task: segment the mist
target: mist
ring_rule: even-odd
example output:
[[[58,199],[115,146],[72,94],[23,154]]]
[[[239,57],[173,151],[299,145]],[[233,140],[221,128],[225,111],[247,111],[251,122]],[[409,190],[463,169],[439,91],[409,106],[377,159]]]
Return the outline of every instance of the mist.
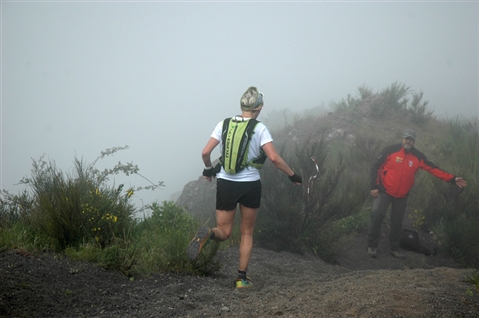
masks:
[[[99,168],[109,168],[119,162],[137,164],[141,174],[154,182],[163,181],[165,186],[162,190],[140,192],[134,197],[140,205],[156,201],[170,200],[187,183],[200,177],[203,167],[201,152],[216,124],[223,119],[240,113],[239,99],[248,86],[257,86],[264,95],[265,104],[260,121],[283,109],[296,112],[329,105],[357,92],[358,86],[367,86],[378,92],[395,82],[404,83],[415,91],[423,91],[429,107],[440,118],[479,116],[478,77],[479,6],[477,2],[115,2],[9,2],[1,1],[1,109],[0,188],[16,193],[22,188],[18,183],[31,170],[32,160],[44,155],[65,171],[72,169],[74,156],[91,163],[106,149],[126,145],[130,147],[98,163]],[[138,186],[149,185],[143,178],[116,176],[114,183]]]

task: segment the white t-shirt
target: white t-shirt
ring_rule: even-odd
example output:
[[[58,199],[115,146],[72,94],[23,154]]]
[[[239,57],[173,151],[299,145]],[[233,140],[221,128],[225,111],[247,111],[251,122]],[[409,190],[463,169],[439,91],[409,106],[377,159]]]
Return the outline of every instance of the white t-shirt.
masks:
[[[271,134],[266,126],[259,121],[254,130],[254,134],[250,141],[247,160],[249,161],[260,156],[261,147],[265,144],[273,141]],[[216,177],[219,178],[228,180],[241,182],[256,181],[260,179],[259,170],[250,166],[248,166],[236,174],[229,174],[224,171],[223,166]],[[221,142],[220,143],[220,153],[222,153],[223,147],[221,135],[223,127],[223,120],[216,125],[211,137]],[[234,116],[238,120],[248,120],[251,118],[243,118],[240,116]]]

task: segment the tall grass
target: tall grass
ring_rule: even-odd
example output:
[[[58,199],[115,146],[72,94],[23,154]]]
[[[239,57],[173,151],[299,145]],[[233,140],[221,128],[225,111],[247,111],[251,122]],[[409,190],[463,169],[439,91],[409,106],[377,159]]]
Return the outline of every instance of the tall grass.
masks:
[[[211,273],[219,269],[219,263],[212,259],[220,244],[210,241],[197,262],[193,263],[189,261],[185,252],[188,244],[195,233],[199,226],[198,222],[185,210],[175,205],[171,202],[164,202],[162,207],[156,203],[151,204],[151,217],[142,220],[135,228],[134,233],[136,244],[138,244],[141,261],[145,268],[152,270],[182,272],[192,272],[204,274]]]

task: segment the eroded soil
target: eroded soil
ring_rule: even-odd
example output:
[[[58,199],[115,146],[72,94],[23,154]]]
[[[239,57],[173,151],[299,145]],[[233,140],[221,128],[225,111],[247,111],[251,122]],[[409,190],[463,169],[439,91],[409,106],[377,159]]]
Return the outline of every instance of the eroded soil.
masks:
[[[118,272],[104,270],[92,264],[60,259],[50,254],[34,255],[12,251],[0,253],[0,317],[268,317],[272,316],[293,317],[479,317],[479,294],[473,285],[463,280],[472,273],[472,269],[462,269],[449,258],[443,255],[431,256],[405,251],[406,259],[398,260],[389,255],[386,246],[380,246],[378,258],[373,259],[365,253],[363,233],[352,239],[338,256],[338,265],[330,265],[312,256],[270,251],[254,247],[248,274],[254,283],[253,289],[236,290],[233,286],[237,266],[238,252],[236,248],[218,252],[224,266],[218,274],[208,277],[157,275],[147,278],[132,280]]]

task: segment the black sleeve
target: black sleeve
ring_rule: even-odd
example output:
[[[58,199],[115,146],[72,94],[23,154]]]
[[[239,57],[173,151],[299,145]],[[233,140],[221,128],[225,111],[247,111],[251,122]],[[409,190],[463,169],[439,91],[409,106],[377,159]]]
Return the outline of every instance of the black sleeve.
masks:
[[[402,145],[398,144],[400,145],[395,144],[395,145],[388,146],[384,148],[376,159],[374,163],[372,164],[370,172],[370,189],[372,190],[379,189],[379,179],[378,181],[379,175],[378,177],[379,170],[381,166],[386,160],[389,155],[394,152],[400,149],[397,147]]]

